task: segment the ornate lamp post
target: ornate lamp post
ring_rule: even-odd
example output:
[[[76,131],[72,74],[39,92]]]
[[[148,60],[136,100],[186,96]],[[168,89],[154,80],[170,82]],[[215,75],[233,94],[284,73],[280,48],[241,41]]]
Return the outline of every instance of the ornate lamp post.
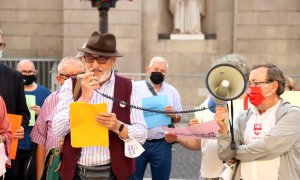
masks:
[[[114,8],[117,1],[118,0],[90,0],[91,2],[92,7],[97,7],[97,8],[99,12],[99,31],[104,34],[108,32],[108,12],[110,8]]]

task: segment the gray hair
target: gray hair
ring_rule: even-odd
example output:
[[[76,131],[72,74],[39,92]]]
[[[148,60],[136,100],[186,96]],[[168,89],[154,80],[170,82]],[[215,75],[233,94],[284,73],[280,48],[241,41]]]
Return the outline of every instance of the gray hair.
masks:
[[[228,64],[232,65],[240,70],[243,74],[245,78],[245,80],[248,80],[249,78],[250,70],[249,65],[245,57],[239,54],[230,54],[223,57],[217,59],[216,62],[211,66],[215,66],[219,64]]]
[[[294,91],[296,89],[295,86],[295,82],[291,77],[287,76],[284,78],[286,78],[285,85],[285,89],[290,91]]]
[[[151,67],[155,64],[154,63],[158,62],[165,63],[167,68],[168,68],[168,62],[162,57],[157,56],[155,57],[154,57],[150,60],[149,65],[149,67]]]
[[[75,58],[79,58],[78,59],[84,56],[84,52],[82,51],[78,51],[75,56]],[[86,41],[81,47],[81,48],[85,48],[87,43]]]
[[[59,61],[57,68],[58,74],[64,73],[62,71],[62,66],[67,63],[76,63],[80,62],[81,64],[81,61],[79,60],[80,59],[72,56],[67,56],[69,57],[66,57]],[[82,69],[84,69],[83,63],[82,65]]]
[[[276,92],[277,95],[282,95],[280,94],[284,93],[285,87],[285,83],[286,79],[282,71],[275,65],[271,63],[267,63],[265,64],[258,64],[253,66],[251,70],[251,71],[257,69],[261,67],[267,68],[267,81],[277,81],[278,83],[278,88]]]

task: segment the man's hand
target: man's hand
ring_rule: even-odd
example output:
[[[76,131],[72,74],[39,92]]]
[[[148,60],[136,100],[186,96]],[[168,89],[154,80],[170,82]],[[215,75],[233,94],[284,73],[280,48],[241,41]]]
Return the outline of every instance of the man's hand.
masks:
[[[173,112],[174,110],[175,109],[171,106],[166,106],[164,110],[166,111],[164,112]],[[177,115],[172,113],[171,113],[167,113],[165,114],[171,117],[172,118],[177,118],[175,116]]]
[[[36,106],[38,105],[35,106],[31,106],[30,109],[35,111],[35,114],[36,116],[39,115],[40,110],[40,106]]]
[[[170,134],[172,133],[165,132],[165,139],[167,143],[173,143],[177,141],[177,136],[174,134]]]
[[[197,120],[199,119],[194,118],[192,119],[190,119],[189,122],[189,126],[197,125],[201,123]]]
[[[19,139],[23,139],[24,137],[24,129],[21,125],[20,128],[17,130],[16,131],[13,136],[14,138]]]
[[[111,113],[99,113],[96,117],[96,121],[100,123],[102,125],[106,127],[110,130],[115,131],[117,131],[120,125],[120,122],[117,120],[116,115],[117,114]]]
[[[78,101],[79,102],[89,102],[89,101],[92,97],[94,90],[100,87],[98,79],[95,75],[94,77],[94,72],[88,72],[83,75],[83,79],[81,81],[82,94]]]
[[[214,118],[216,122],[217,122],[220,127],[220,133],[224,135],[228,133],[228,126],[229,118],[228,111],[226,107],[217,106],[216,108],[216,112]]]
[[[166,115],[171,117],[173,121],[173,123],[178,123],[179,122],[181,118],[180,115],[173,113],[167,113],[170,112],[174,112],[174,108],[171,106],[166,106],[164,110],[166,113],[167,111]]]

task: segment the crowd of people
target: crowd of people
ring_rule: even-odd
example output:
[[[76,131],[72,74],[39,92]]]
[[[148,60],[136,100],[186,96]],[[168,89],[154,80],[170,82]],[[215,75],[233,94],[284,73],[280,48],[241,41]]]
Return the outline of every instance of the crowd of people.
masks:
[[[75,56],[64,57],[58,64],[56,79],[61,88],[54,92],[36,82],[38,71],[35,67],[34,62],[28,59],[21,60],[14,69],[0,63],[0,179],[14,180],[25,179],[48,179],[44,176],[45,166],[45,161],[52,150],[57,148],[61,159],[58,168],[54,173],[58,173],[57,177],[64,180],[103,179],[143,179],[146,167],[150,164],[152,179],[157,180],[166,180],[170,179],[172,160],[172,145],[176,142],[188,149],[202,152],[202,158],[199,179],[206,180],[224,178],[223,174],[226,169],[227,165],[235,165],[230,179],[252,180],[257,179],[300,179],[300,136],[298,132],[300,125],[300,109],[280,97],[285,90],[295,90],[295,83],[291,78],[285,75],[276,65],[268,63],[254,65],[251,69],[245,57],[235,54],[231,54],[218,59],[212,66],[227,64],[237,68],[245,79],[246,89],[241,96],[236,98],[245,104],[249,101],[251,105],[240,109],[234,114],[234,118],[230,119],[230,111],[232,106],[217,105],[214,112],[207,110],[195,114],[196,118],[189,121],[189,126],[198,125],[214,119],[220,128],[216,139],[187,139],[164,131],[165,126],[176,128],[173,124],[180,123],[182,107],[180,95],[177,89],[165,80],[168,73],[169,64],[165,58],[157,56],[150,60],[146,70],[148,76],[146,80],[136,82],[117,74],[114,69],[119,57],[123,56],[117,49],[116,37],[112,34],[101,34],[95,30],[83,47],[76,49],[80,52]],[[103,112],[97,112],[92,121],[108,131],[108,146],[97,145],[77,147],[73,146],[72,129],[76,126],[69,120],[72,113],[72,106],[74,102],[81,104],[93,104],[106,103],[107,110]],[[22,123],[14,132],[8,118],[8,114],[22,115]],[[146,108],[153,107],[161,109],[166,114],[152,113],[145,113],[131,105]],[[15,139],[19,140],[15,159],[10,159],[10,146]],[[0,51],[1,56],[5,47],[4,34],[0,28]],[[80,119],[78,126],[85,126],[86,119]],[[208,107],[209,98],[199,107]],[[93,137],[104,136],[99,132],[93,132]],[[227,123],[232,122],[232,127]]]

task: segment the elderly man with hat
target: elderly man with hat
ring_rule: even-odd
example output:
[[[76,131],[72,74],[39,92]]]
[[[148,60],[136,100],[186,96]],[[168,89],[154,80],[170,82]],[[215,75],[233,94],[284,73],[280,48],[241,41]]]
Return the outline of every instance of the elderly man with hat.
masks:
[[[83,53],[84,64],[86,71],[81,80],[80,84],[81,88],[78,93],[77,98],[73,99],[73,88],[77,86],[76,80],[67,80],[61,90],[56,114],[53,121],[53,129],[55,134],[60,137],[65,137],[61,154],[62,158],[61,166],[59,174],[62,179],[88,179],[92,178],[97,179],[133,179],[133,174],[135,170],[134,158],[125,153],[125,149],[126,143],[137,143],[137,146],[145,141],[147,136],[147,128],[143,118],[142,111],[132,108],[117,101],[107,98],[107,96],[139,106],[141,102],[133,81],[120,76],[115,73],[113,69],[116,62],[116,57],[122,56],[116,49],[116,40],[114,34],[102,34],[95,32],[89,37],[86,47],[77,49]],[[108,106],[108,113],[100,113],[95,117],[95,121],[109,130],[109,147],[99,146],[91,146],[80,148],[73,148],[71,144],[69,115],[70,111],[69,106],[74,101],[95,104],[106,102]],[[97,131],[94,135],[97,136]]]

